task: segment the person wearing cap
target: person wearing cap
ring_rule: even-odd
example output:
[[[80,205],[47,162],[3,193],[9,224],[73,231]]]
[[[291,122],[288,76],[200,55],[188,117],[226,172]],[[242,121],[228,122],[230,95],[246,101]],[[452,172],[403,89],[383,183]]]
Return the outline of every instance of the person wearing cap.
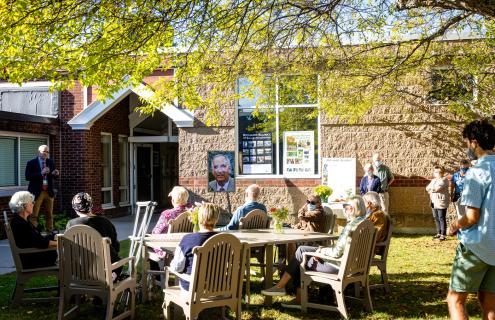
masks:
[[[292,279],[297,289],[295,299],[287,303],[283,303],[282,306],[288,308],[300,309],[300,300],[301,296],[300,283],[300,266],[303,261],[305,252],[317,252],[323,254],[327,258],[321,259],[312,257],[307,263],[307,269],[315,271],[333,274],[337,274],[339,269],[329,262],[339,258],[343,255],[345,246],[351,239],[350,237],[351,233],[364,219],[366,212],[365,204],[361,196],[356,195],[349,197],[346,203],[343,204],[344,208],[344,213],[348,221],[337,241],[332,246],[326,247],[301,246],[297,249],[295,257],[291,259],[285,271],[277,284],[271,288],[261,291],[262,294],[270,296],[279,296],[286,295],[286,284]]]
[[[92,212],[93,206],[93,201],[90,195],[84,192],[79,192],[72,198],[72,207],[78,216],[79,217],[69,220],[66,226],[66,230],[76,225],[86,225],[91,227],[97,231],[103,237],[108,237],[111,241],[110,250],[111,262],[113,263],[118,261],[122,258],[119,257],[120,244],[117,237],[116,229],[112,222],[104,216],[96,215]],[[122,267],[115,270],[114,280],[122,272]]]
[[[380,178],[374,174],[374,169],[372,164],[371,163],[367,163],[364,167],[365,175],[361,180],[360,185],[360,192],[361,196],[365,195],[367,192],[371,192],[382,193],[381,182]]]

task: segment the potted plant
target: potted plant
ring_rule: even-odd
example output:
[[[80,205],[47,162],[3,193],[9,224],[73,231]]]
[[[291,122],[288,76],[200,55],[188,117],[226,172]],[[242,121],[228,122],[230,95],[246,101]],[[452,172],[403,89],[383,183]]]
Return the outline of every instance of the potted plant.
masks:
[[[328,202],[328,199],[330,195],[331,195],[333,191],[329,186],[323,185],[319,185],[314,188],[314,192],[319,196],[320,196],[322,203],[324,203]]]

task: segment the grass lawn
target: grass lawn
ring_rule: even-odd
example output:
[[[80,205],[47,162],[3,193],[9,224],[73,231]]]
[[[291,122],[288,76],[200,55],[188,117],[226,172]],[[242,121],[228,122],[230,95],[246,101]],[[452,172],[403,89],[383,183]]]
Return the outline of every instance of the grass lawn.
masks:
[[[420,236],[398,235],[393,237],[389,257],[389,262],[388,266],[392,290],[391,294],[386,295],[380,290],[372,291],[374,312],[370,314],[365,313],[360,303],[349,303],[348,308],[351,314],[351,318],[372,319],[448,319],[448,313],[445,299],[447,291],[451,265],[457,241],[452,239],[442,242],[433,241],[430,236]],[[339,318],[338,313],[309,309],[309,314],[303,314],[296,310],[289,311],[282,308],[280,302],[289,300],[293,297],[275,297],[273,306],[269,308],[262,306],[263,297],[260,293],[261,283],[259,279],[254,278],[251,283],[252,303],[248,310],[243,305],[242,319],[332,319]],[[15,280],[14,274],[0,275],[0,319],[14,320],[19,319],[56,319],[58,308],[57,303],[32,304],[14,308],[9,306],[10,296]],[[162,312],[160,291],[151,303],[137,304],[136,319],[163,319]],[[93,319],[100,319],[104,316],[102,307],[94,307],[89,303],[87,308],[76,318]],[[468,310],[473,319],[479,319],[481,312],[474,294],[468,301]],[[52,284],[57,283],[55,279],[40,278],[33,280],[38,284]],[[213,311],[202,314],[201,319],[216,319],[217,312]],[[125,256],[128,249],[128,242],[123,241],[122,245],[121,256]],[[376,269],[372,269],[371,283],[378,281],[378,274]],[[229,313],[229,319],[234,315]]]

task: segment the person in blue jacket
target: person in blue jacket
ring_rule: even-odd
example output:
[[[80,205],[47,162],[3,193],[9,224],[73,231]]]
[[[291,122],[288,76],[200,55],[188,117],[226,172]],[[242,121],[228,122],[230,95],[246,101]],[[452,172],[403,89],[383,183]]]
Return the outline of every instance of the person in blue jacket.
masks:
[[[360,192],[361,196],[365,195],[368,192],[373,192],[382,193],[381,184],[380,178],[378,176],[374,175],[374,169],[372,164],[368,163],[364,166],[365,175],[362,179],[360,185]]]
[[[264,211],[266,213],[267,211],[265,205],[261,203],[257,202],[259,196],[261,191],[259,186],[255,184],[251,184],[253,185],[248,186],[245,192],[245,203],[241,206],[237,208],[232,217],[230,221],[227,225],[223,227],[218,229],[218,231],[237,230],[239,229],[239,223],[241,218],[245,216],[251,211],[255,209],[259,209]]]

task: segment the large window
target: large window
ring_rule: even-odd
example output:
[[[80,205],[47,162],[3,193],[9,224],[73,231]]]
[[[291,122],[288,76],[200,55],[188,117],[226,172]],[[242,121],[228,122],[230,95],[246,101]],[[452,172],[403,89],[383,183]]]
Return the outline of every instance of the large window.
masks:
[[[119,188],[120,198],[120,205],[124,205],[129,204],[129,181],[128,176],[129,178],[128,153],[128,141],[126,136],[119,136],[119,162],[120,180],[119,178],[120,184]]]
[[[25,179],[25,167],[27,162],[38,155],[38,149],[40,145],[48,145],[48,138],[46,137],[29,136],[9,134],[3,135],[0,134],[0,187],[6,187],[25,186],[29,183]]]
[[[101,133],[101,170],[102,168],[101,176],[101,180],[102,190],[101,188],[102,196],[102,207],[104,208],[113,207],[112,178],[112,135],[107,133]]]
[[[305,176],[318,174],[319,153],[318,148],[318,140],[319,129],[317,95],[317,76],[296,76],[292,75],[273,78],[268,78],[261,89],[254,88],[247,79],[238,79],[238,93],[250,92],[249,97],[239,99],[238,110],[238,174],[243,175],[268,175]]]

